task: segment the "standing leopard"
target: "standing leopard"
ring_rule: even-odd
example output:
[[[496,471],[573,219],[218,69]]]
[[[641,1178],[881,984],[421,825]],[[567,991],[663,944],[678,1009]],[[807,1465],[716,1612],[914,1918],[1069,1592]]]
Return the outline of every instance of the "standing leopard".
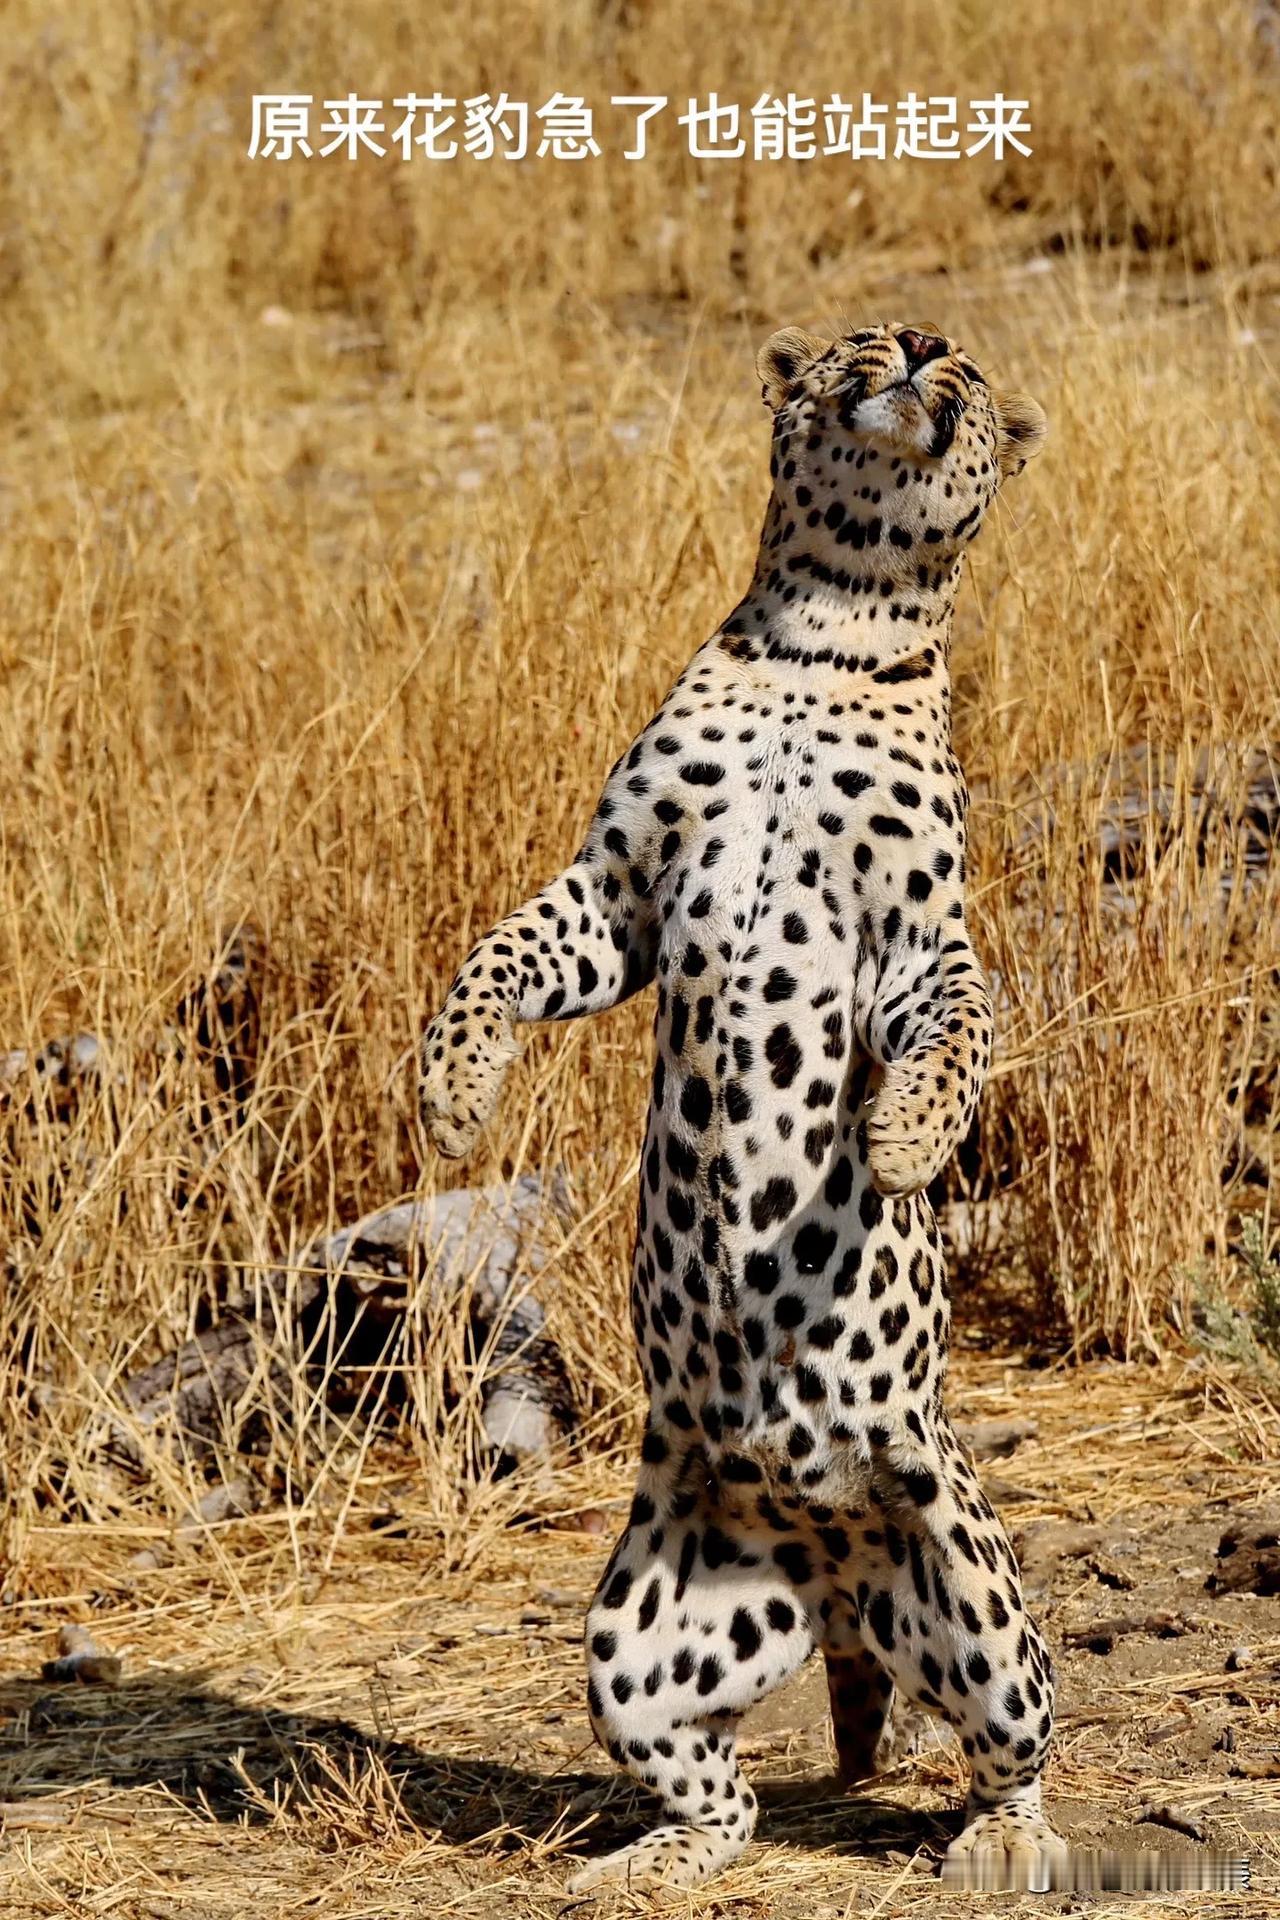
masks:
[[[601,1012],[656,980],[656,1060],[641,1174],[632,1292],[634,1331],[650,1403],[635,1497],[587,1618],[590,1720],[611,1757],[659,1796],[670,1822],[578,1873],[571,1892],[610,1878],[699,1883],[746,1848],[758,1809],[734,1752],[739,1717],[822,1648],[843,1778],[865,1778],[884,1752],[894,1692],[950,1722],[972,1768],[964,1829],[948,1851],[947,1876],[1019,1883],[1063,1848],[1041,1813],[1041,1779],[1053,1718],[1052,1662],[1023,1602],[1016,1559],[942,1406],[950,1312],[939,1232],[925,1191],[967,1129],[990,1061],[991,1004],[964,920],[966,786],[952,747],[948,644],[964,557],[999,489],[1043,443],[1045,418],[1033,400],[992,389],[967,353],[932,329],[870,326],[830,342],[791,327],[771,337],[756,363],[773,421],[771,496],[751,587],[611,772],[582,850],[564,873],[477,943],[421,1045],[421,1110],[430,1138],[449,1157],[466,1152],[495,1107],[520,1022]]]

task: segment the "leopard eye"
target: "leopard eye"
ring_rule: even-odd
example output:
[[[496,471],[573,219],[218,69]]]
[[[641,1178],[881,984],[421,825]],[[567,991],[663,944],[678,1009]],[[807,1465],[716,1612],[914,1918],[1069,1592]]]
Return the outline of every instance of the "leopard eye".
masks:
[[[980,370],[970,362],[961,357],[959,364],[962,371],[971,384],[985,386],[986,382]]]

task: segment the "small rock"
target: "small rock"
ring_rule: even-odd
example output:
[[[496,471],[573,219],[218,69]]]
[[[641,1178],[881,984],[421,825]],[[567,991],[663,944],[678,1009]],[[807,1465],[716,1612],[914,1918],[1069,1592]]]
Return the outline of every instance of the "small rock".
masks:
[[[120,1681],[122,1666],[120,1658],[99,1648],[86,1628],[68,1624],[60,1630],[58,1638],[59,1657],[42,1665],[42,1679],[52,1682],[74,1681],[86,1684],[115,1685]]]
[[[182,1515],[174,1532],[178,1540],[189,1542],[202,1534],[204,1528],[221,1524],[233,1518],[247,1516],[257,1504],[255,1485],[247,1478],[241,1477],[228,1482],[220,1482],[208,1490],[193,1507]]]
[[[1228,1653],[1225,1663],[1225,1671],[1230,1672],[1238,1672],[1243,1671],[1252,1666],[1254,1658],[1253,1650],[1246,1646],[1238,1646]]]
[[[1274,1510],[1264,1515],[1256,1514],[1224,1531],[1217,1548],[1217,1567],[1206,1579],[1204,1588],[1211,1593],[1250,1592],[1265,1596],[1280,1594],[1280,1510]]]
[[[1023,1441],[1038,1436],[1038,1422],[1030,1418],[991,1419],[968,1422],[957,1422],[958,1435],[978,1461],[1009,1457]]]
[[[131,1570],[141,1572],[155,1571],[169,1564],[170,1556],[167,1551],[156,1547],[142,1548],[130,1557],[127,1564]]]
[[[611,1525],[608,1517],[600,1508],[588,1507],[582,1509],[572,1517],[573,1530],[592,1535],[604,1535]]]

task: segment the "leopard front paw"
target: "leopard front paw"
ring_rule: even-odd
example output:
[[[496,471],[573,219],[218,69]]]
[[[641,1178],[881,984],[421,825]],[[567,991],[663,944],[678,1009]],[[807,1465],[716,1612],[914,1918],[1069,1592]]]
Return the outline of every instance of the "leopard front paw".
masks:
[[[426,1031],[420,1051],[419,1111],[426,1134],[441,1156],[457,1159],[469,1151],[496,1108],[507,1069],[519,1050],[510,1021],[489,1007],[481,1011],[446,1005]]]
[[[877,1189],[888,1197],[913,1193],[926,1188],[944,1166],[960,1135],[960,1116],[953,1086],[937,1084],[949,1076],[937,1070],[932,1054],[906,1055],[886,1066],[866,1128],[868,1166]]]

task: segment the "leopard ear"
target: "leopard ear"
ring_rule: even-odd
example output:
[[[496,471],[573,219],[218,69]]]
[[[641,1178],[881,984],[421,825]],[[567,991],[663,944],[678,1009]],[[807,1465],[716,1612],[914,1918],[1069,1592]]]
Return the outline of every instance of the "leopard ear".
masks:
[[[760,349],[756,361],[756,369],[761,381],[764,402],[775,412],[783,405],[791,388],[806,368],[825,352],[830,344],[798,327],[787,327],[773,334]]]
[[[1042,448],[1048,431],[1046,416],[1040,405],[1028,396],[1016,393],[992,393],[998,424],[997,456],[1002,478],[1015,477]]]

